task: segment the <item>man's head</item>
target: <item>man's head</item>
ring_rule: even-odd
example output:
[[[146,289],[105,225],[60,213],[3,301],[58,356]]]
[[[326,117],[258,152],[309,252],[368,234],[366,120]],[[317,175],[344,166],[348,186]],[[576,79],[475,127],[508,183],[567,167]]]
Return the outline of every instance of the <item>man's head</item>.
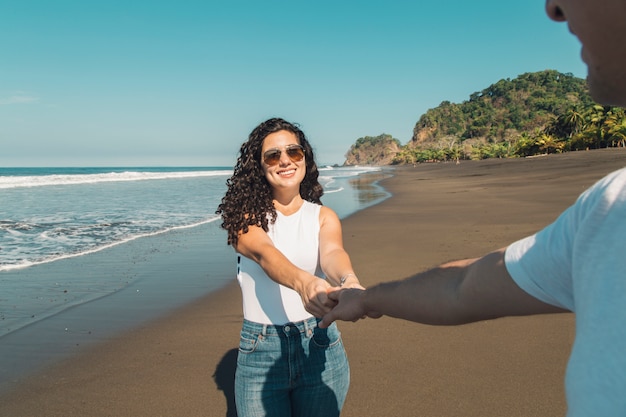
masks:
[[[588,68],[588,75],[587,79],[592,97],[601,104],[621,106],[626,106],[626,0],[546,0],[546,12],[551,19],[560,22],[567,22],[571,32],[576,35],[582,44],[582,51],[581,55]],[[558,48],[558,44],[553,47]]]

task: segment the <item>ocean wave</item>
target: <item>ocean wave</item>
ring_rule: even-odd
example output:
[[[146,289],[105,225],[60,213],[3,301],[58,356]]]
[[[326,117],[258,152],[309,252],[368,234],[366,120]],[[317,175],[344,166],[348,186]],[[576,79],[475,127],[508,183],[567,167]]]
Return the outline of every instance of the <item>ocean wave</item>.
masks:
[[[113,172],[89,174],[60,174],[44,175],[22,176],[0,176],[0,189],[7,189],[23,187],[39,187],[46,186],[67,185],[90,184],[108,182],[137,181],[192,178],[197,177],[206,177],[227,176],[232,175],[232,170],[217,170],[213,171],[184,171],[162,172],[147,172],[135,171]]]
[[[29,260],[25,259],[11,264],[4,264],[0,263],[0,271],[8,271],[21,269],[36,265],[50,263],[64,259],[78,257],[94,253],[122,244],[141,238],[158,235],[172,231],[191,228],[216,221],[220,219],[219,217],[215,217],[208,219],[190,224],[174,226],[150,232],[126,236],[122,239],[86,249],[73,253],[59,253],[47,256],[47,257],[35,260]]]
[[[370,166],[360,166],[356,165],[358,166],[340,167],[336,168],[328,166],[319,169],[320,173],[320,176],[326,176],[335,178],[339,178],[357,176],[366,173],[382,171],[382,167]]]

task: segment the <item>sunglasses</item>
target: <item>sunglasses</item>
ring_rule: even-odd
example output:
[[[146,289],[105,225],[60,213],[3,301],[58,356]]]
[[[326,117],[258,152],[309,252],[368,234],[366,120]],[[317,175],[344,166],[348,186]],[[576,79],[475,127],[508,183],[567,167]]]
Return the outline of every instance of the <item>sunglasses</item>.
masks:
[[[290,145],[285,148],[285,152],[292,162],[298,162],[303,160],[305,156],[304,149],[301,145]],[[273,166],[278,164],[280,160],[282,152],[279,148],[267,150],[263,155],[263,160],[265,164],[269,166]]]

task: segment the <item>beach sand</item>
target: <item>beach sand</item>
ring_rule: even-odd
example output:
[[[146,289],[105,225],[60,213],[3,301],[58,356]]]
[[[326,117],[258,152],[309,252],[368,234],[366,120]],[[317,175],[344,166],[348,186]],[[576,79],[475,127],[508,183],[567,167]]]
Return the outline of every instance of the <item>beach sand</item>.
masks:
[[[434,327],[388,318],[339,324],[350,360],[352,382],[342,416],[556,416],[566,414],[563,384],[565,366],[574,336],[573,314],[496,319],[454,327]],[[393,169],[393,176],[381,183],[394,196],[343,220],[344,241],[363,284],[367,286],[383,281],[399,279],[448,260],[478,256],[540,229],[551,221],[597,179],[626,164],[626,149],[579,152],[526,159],[429,164]],[[74,355],[17,383],[0,398],[0,416],[236,416],[233,403],[233,373],[242,314],[239,288],[234,280],[218,291],[126,333],[82,349]]]

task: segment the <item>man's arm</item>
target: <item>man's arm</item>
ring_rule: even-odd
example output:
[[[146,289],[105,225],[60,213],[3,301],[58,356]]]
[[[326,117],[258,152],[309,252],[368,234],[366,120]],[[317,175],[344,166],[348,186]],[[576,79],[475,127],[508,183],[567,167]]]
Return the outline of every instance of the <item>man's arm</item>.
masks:
[[[324,316],[322,326],[327,326],[335,320],[355,321],[364,316],[377,317],[384,315],[432,325],[454,325],[506,316],[514,316],[562,312],[566,310],[544,303],[531,296],[517,286],[506,269],[504,261],[505,247],[480,258],[461,260],[447,263],[400,281],[379,284],[366,290],[349,289],[329,292],[329,298],[339,302],[333,310]]]

